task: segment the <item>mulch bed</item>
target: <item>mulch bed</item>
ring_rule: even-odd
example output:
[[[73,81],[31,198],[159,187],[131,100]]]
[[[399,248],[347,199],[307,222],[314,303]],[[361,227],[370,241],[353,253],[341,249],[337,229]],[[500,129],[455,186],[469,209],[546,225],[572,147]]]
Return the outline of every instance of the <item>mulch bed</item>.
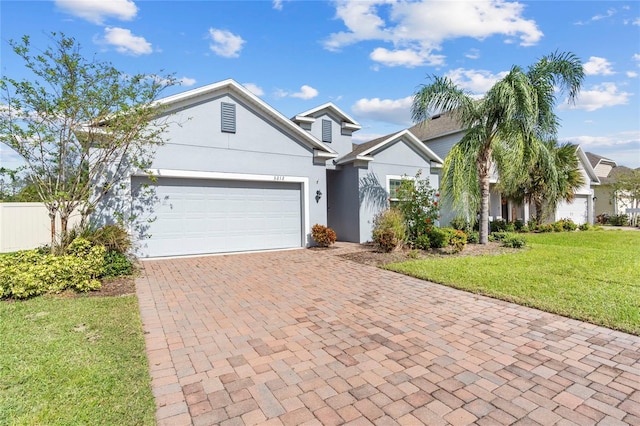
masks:
[[[399,249],[389,253],[379,252],[373,244],[362,244],[346,253],[336,253],[337,256],[346,259],[363,264],[379,267],[392,263],[421,259],[441,257],[457,257],[487,255],[494,255],[517,252],[517,249],[503,247],[497,242],[490,242],[486,245],[474,244],[468,244],[460,253],[454,253],[450,248],[413,251],[407,248]]]

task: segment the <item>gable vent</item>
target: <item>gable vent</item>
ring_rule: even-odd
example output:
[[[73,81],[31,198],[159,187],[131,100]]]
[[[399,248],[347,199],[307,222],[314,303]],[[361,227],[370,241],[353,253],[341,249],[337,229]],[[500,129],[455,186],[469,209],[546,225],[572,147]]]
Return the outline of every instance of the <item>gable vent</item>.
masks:
[[[221,131],[228,133],[236,133],[236,104],[221,102]]]
[[[323,118],[322,123],[322,142],[332,143],[332,122],[329,120],[324,120]]]

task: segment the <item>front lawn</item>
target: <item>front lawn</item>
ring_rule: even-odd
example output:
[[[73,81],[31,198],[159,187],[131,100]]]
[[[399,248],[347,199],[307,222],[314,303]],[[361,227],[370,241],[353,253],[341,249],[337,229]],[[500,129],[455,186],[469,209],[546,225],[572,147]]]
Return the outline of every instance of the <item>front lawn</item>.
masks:
[[[387,269],[472,292],[485,295],[604,326],[640,335],[640,231],[616,231],[527,234],[528,247],[516,253],[470,257],[433,258],[386,265]]]
[[[58,296],[42,296],[26,301],[0,302],[0,424],[23,425],[83,424],[142,425],[153,425],[155,406],[151,390],[143,334],[135,296],[103,298],[97,297],[65,298]]]

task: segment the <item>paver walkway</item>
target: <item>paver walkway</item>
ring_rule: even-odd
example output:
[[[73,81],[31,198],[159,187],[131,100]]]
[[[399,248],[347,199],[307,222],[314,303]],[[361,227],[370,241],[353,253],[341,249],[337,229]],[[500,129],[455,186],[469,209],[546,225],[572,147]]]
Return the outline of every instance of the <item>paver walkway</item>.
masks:
[[[640,424],[640,338],[569,319],[467,293],[344,260],[319,251],[297,250],[289,251],[144,262],[144,275],[136,281],[146,340],[159,425],[320,424],[432,425],[449,424],[559,424]]]

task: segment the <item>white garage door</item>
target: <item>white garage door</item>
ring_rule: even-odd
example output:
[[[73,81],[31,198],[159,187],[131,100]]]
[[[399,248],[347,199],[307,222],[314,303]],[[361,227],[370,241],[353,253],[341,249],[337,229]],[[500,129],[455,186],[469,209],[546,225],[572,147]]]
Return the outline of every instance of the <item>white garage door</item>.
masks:
[[[580,225],[581,224],[587,223],[588,219],[587,211],[588,203],[588,196],[577,195],[571,203],[561,202],[558,206],[556,216],[556,220],[565,219],[571,219],[575,223]]]
[[[301,247],[302,243],[302,209],[301,184],[284,182],[255,182],[220,180],[168,178],[159,178],[152,186],[155,190],[155,207],[148,216],[153,220],[147,224],[149,237],[141,241],[141,255],[150,257],[230,252]],[[133,177],[132,184],[134,195],[134,209],[144,205],[146,197],[143,184],[148,182],[145,178]]]

